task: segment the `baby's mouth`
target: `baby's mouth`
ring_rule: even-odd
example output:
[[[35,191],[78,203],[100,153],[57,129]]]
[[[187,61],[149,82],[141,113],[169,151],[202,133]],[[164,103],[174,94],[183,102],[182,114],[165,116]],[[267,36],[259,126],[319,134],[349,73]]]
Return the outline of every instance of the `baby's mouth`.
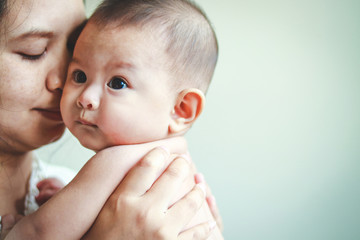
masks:
[[[80,119],[78,122],[83,125],[95,127],[98,127],[96,125],[90,122],[83,119]]]

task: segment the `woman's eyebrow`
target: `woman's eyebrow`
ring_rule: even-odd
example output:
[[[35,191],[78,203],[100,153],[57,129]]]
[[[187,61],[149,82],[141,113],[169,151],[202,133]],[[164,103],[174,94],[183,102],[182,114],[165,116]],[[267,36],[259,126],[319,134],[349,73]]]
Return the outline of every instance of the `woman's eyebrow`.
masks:
[[[48,38],[48,39],[53,37],[54,35],[55,34],[51,31],[46,31],[38,29],[33,29],[20,35],[14,38],[13,40],[23,40],[29,38]]]

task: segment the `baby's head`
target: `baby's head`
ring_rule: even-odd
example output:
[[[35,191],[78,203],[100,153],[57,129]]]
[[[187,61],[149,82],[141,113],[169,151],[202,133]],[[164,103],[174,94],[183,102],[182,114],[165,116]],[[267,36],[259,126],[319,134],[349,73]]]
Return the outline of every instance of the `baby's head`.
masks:
[[[217,41],[213,30],[205,14],[192,2],[185,0],[105,0],[103,4],[99,7],[91,19],[100,27],[107,27],[120,30],[125,27],[134,27],[140,30],[145,29],[151,31],[150,34],[155,40],[161,43],[162,50],[167,59],[165,65],[172,74],[173,78],[169,80],[178,91],[188,87],[194,87],[206,92],[211,80],[217,60],[218,52]]]
[[[207,90],[213,74],[218,54],[217,41],[213,30],[206,17],[198,7],[186,0],[105,0],[90,19],[80,36],[76,45],[61,103],[61,107],[65,124],[84,146],[94,150],[99,150],[113,145],[134,144],[148,142],[184,134],[198,117],[204,105],[204,94]]]

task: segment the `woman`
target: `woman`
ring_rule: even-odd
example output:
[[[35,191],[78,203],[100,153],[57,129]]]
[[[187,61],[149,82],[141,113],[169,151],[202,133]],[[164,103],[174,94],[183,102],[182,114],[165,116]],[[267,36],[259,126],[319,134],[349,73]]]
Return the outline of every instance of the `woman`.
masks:
[[[61,137],[65,128],[59,110],[59,103],[68,63],[78,30],[85,19],[83,0],[0,0],[0,136],[0,215],[7,214],[23,214],[26,209],[25,200],[28,193],[28,181],[33,173],[35,158],[32,151]],[[205,239],[211,229],[205,224],[181,234],[179,233],[188,220],[194,215],[193,211],[200,206],[203,195],[190,192],[185,199],[177,203],[179,211],[165,217],[152,209],[156,209],[156,198],[151,199],[142,196],[133,201],[124,201],[126,194],[122,191],[137,183],[142,183],[141,179],[155,180],[150,178],[156,170],[152,165],[144,167],[134,167],[127,180],[122,183],[106,203],[95,224],[86,237],[91,238],[112,239],[113,236],[136,239],[145,239],[150,236],[162,239],[169,239],[179,234],[179,239]],[[161,188],[156,190],[155,196],[161,197],[174,182],[183,180],[175,176],[172,181],[163,184]],[[156,149],[147,157],[164,158],[160,150]],[[121,202],[121,209],[127,209],[127,215],[121,214],[121,210],[113,211]],[[162,231],[171,221],[172,227]],[[148,215],[143,220],[138,217],[144,215]],[[183,164],[181,170],[189,166]],[[105,154],[100,156],[117,157]],[[118,224],[107,224],[112,221]]]

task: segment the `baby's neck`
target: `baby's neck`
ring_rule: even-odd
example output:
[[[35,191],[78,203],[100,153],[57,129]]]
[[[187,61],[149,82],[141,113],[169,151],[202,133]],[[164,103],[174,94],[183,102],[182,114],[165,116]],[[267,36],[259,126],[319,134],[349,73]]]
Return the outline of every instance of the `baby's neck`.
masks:
[[[142,142],[130,144],[116,145],[107,147],[107,148],[112,147],[119,147],[124,146],[122,147],[136,146],[153,145],[157,146],[161,146],[162,144],[163,143],[169,141],[180,141],[180,139],[184,139],[181,141],[186,141],[184,137],[184,135],[173,135],[175,136],[170,136],[163,139],[154,140],[152,141]],[[96,150],[92,149],[91,149],[89,150],[93,150],[96,154],[97,153],[101,151],[105,149]],[[178,140],[175,140],[176,139]]]

